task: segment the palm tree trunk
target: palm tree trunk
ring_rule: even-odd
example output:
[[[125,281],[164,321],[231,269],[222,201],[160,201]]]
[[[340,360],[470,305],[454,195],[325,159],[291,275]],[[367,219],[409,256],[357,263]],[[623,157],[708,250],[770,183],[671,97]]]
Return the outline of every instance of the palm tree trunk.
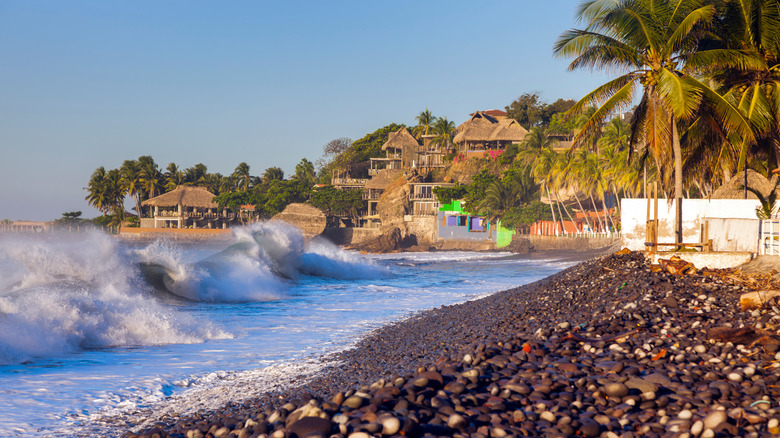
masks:
[[[556,227],[555,232],[556,237],[558,235],[557,228],[557,221],[555,215],[555,213],[553,207],[553,202],[552,198],[550,194],[549,187],[545,187],[548,194],[548,199],[550,202],[550,207],[553,218],[553,221]]]
[[[613,229],[617,230],[614,221],[609,213],[607,208],[606,205],[606,195],[605,193],[602,197],[602,207],[605,217],[605,222],[609,221],[612,225]]]
[[[566,213],[570,220],[575,226],[575,230],[576,228],[576,223],[572,217],[571,216],[568,210],[565,205],[563,205],[563,209]],[[560,200],[558,192],[556,190],[556,199],[558,200],[559,204],[559,205],[563,203]],[[564,229],[565,231],[565,226]]]
[[[615,194],[616,207],[618,214],[621,214],[621,209],[620,202],[616,186],[615,186],[614,182],[611,183],[614,196]]]
[[[603,225],[601,218],[598,214],[598,210],[595,210],[597,213],[596,218],[598,221],[599,228],[602,230],[606,229],[605,228]],[[590,193],[590,199],[594,208],[595,209],[595,201],[593,197],[592,193]]]
[[[580,209],[584,213],[586,222],[588,226],[588,228],[592,230],[592,228],[589,220],[588,213],[583,207],[577,195],[575,189],[574,195]]]
[[[682,154],[679,136],[674,116],[672,116],[671,119],[672,131],[671,129],[675,172],[675,184],[674,193],[676,205],[674,226],[675,224],[675,243],[679,244],[683,242],[682,219],[682,195],[683,183],[682,160]]]
[[[558,217],[561,224],[561,228],[562,234],[567,234],[563,220],[563,215],[561,211],[560,203],[556,193],[556,197],[555,204],[558,210]]]

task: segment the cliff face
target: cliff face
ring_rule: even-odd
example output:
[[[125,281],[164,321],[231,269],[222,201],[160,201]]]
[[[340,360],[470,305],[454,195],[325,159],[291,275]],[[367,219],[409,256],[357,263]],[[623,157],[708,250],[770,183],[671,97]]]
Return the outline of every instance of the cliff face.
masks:
[[[383,233],[394,228],[399,228],[403,236],[406,236],[406,228],[404,219],[404,215],[410,214],[411,210],[411,203],[409,199],[410,190],[410,186],[406,184],[406,178],[401,176],[390,185],[381,196],[377,206],[378,214],[382,222]]]

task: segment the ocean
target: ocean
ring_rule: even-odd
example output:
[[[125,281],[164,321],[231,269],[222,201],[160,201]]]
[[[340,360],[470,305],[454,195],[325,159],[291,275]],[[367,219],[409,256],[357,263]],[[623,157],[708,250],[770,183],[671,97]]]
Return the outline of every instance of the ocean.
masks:
[[[565,259],[520,256],[509,253],[434,252],[367,255],[346,251],[325,241],[306,242],[296,229],[277,222],[236,229],[230,244],[185,244],[162,240],[146,245],[128,244],[101,233],[0,236],[0,436],[119,436],[130,428],[143,426],[161,415],[218,408],[229,401],[239,401],[303,380],[322,369],[319,357],[348,348],[370,330],[430,308],[467,301],[543,278],[576,263]]]

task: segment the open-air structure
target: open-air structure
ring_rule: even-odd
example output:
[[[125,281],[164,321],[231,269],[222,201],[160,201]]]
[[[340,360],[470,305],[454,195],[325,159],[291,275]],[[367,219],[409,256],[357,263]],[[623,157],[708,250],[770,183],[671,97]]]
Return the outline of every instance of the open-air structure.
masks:
[[[417,159],[417,151],[420,146],[418,142],[409,132],[406,128],[402,128],[397,131],[389,133],[387,142],[384,143],[381,149],[386,152],[386,156],[378,158],[370,158],[370,164],[369,175],[373,176],[378,174],[380,170],[387,169],[401,169],[414,167]]]
[[[456,145],[459,152],[467,156],[482,156],[489,150],[504,150],[509,144],[520,143],[528,132],[515,120],[510,118],[493,116],[486,112],[479,111],[472,114],[471,118],[459,126],[453,141]]]
[[[219,212],[217,203],[213,202],[214,194],[203,187],[185,186],[178,186],[176,189],[143,202],[141,206],[150,206],[154,207],[152,218],[141,219],[141,226],[145,228],[227,228],[231,222],[237,219],[234,214],[225,210]]]

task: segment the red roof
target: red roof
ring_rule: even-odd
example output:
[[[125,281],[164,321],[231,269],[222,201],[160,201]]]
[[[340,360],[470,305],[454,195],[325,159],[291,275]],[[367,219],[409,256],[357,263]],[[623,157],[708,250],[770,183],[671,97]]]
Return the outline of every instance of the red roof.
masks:
[[[477,111],[484,114],[495,117],[498,116],[506,116],[507,114],[505,111],[494,109],[490,110],[482,111]],[[471,113],[470,116],[472,116],[477,113],[475,112],[476,113]]]

